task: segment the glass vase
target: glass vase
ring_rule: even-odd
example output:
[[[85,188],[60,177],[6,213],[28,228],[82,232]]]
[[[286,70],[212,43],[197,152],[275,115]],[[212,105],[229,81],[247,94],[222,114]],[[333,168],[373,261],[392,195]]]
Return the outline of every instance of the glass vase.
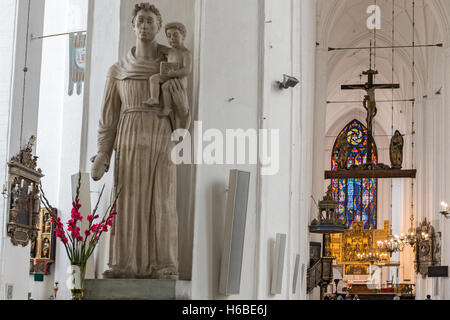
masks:
[[[72,296],[72,300],[83,300],[84,294],[85,275],[86,269],[86,264],[72,264],[71,267],[72,289],[71,288]]]

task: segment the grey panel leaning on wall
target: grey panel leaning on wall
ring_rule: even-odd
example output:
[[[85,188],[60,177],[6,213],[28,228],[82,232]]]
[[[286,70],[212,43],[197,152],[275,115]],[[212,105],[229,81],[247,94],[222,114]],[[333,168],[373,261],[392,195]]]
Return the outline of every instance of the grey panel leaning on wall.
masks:
[[[286,238],[287,238],[286,234],[277,234],[275,246],[274,256],[271,289],[271,294],[275,295],[282,293],[282,282],[283,274],[284,262],[286,243]]]
[[[224,241],[224,246],[222,256],[220,275],[219,293],[226,295],[236,294],[240,294],[240,287],[242,264],[244,249],[245,231],[247,211],[250,177],[250,173],[236,170],[230,170],[229,187],[225,220]]]
[[[295,294],[296,292],[298,277],[299,271],[300,255],[297,254],[296,257],[294,270],[293,285],[293,289],[292,293]]]

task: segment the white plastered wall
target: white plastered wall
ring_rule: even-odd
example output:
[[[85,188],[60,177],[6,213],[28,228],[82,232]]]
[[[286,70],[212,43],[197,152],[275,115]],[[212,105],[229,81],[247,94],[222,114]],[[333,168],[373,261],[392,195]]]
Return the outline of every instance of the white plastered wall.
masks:
[[[197,178],[193,280],[193,297],[200,299],[216,298],[243,299],[306,299],[306,270],[308,258],[307,233],[309,202],[311,187],[311,155],[312,123],[314,96],[314,33],[315,1],[283,1],[283,6],[277,1],[250,1],[204,2],[202,38],[199,117],[207,127],[228,128],[259,128],[280,130],[280,170],[275,176],[258,176],[259,170],[256,166],[233,166],[251,172],[251,178],[243,265],[240,295],[225,297],[217,294],[223,224],[226,195],[225,191],[230,167],[218,167],[199,166]],[[270,295],[271,274],[273,259],[273,244],[277,233],[287,233],[287,246],[284,267],[282,295]],[[284,91],[277,89],[275,82],[282,79],[283,72],[298,77],[302,81],[297,88]],[[296,295],[291,292],[296,253],[301,255],[300,269],[305,270],[300,275]],[[226,61],[226,65],[220,66],[217,61]],[[227,101],[231,98],[235,98],[231,104]]]
[[[72,194],[71,176],[80,170],[80,155],[82,143],[82,131],[83,105],[85,88],[83,84],[81,95],[76,94],[76,86],[72,96],[68,95],[70,62],[69,53],[69,35],[63,35],[34,41],[40,42],[43,48],[40,98],[39,102],[38,135],[37,152],[40,157],[38,163],[46,176],[42,180],[43,187],[51,204],[58,209],[58,215],[66,222],[70,217]],[[87,27],[88,0],[47,0],[45,8],[44,31],[40,34],[49,35],[79,31],[85,31]],[[70,275],[68,271],[69,263],[65,249],[57,238],[56,251],[56,262],[51,268],[51,274],[44,277],[44,282],[35,282],[31,276],[29,282],[30,291],[33,299],[48,299],[53,292],[54,281],[59,281],[59,288],[57,299],[70,299],[69,283]]]

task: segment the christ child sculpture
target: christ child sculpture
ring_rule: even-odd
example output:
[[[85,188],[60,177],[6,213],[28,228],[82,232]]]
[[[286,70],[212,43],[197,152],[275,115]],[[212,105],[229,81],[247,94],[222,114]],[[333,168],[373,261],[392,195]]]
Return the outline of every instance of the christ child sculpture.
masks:
[[[151,106],[160,104],[160,88],[164,98],[163,109],[161,115],[166,116],[171,112],[172,100],[171,94],[169,90],[169,85],[167,81],[174,78],[178,78],[182,84],[182,88],[186,90],[188,86],[188,82],[187,78],[192,72],[192,53],[185,47],[184,42],[187,32],[185,27],[182,23],[176,22],[168,23],[165,27],[165,33],[171,48],[167,49],[167,62],[161,62],[160,73],[151,76],[149,81],[150,85],[150,99],[145,102],[145,105],[149,105]]]

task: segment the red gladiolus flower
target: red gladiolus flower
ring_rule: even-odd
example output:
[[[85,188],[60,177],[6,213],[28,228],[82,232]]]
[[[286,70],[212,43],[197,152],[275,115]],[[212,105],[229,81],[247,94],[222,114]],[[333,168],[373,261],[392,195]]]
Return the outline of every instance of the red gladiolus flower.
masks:
[[[94,217],[92,215],[88,215],[90,216],[87,216],[87,221],[90,222],[92,221]]]
[[[95,225],[92,225],[91,229],[93,232],[97,232],[98,226],[98,224],[93,224]]]

